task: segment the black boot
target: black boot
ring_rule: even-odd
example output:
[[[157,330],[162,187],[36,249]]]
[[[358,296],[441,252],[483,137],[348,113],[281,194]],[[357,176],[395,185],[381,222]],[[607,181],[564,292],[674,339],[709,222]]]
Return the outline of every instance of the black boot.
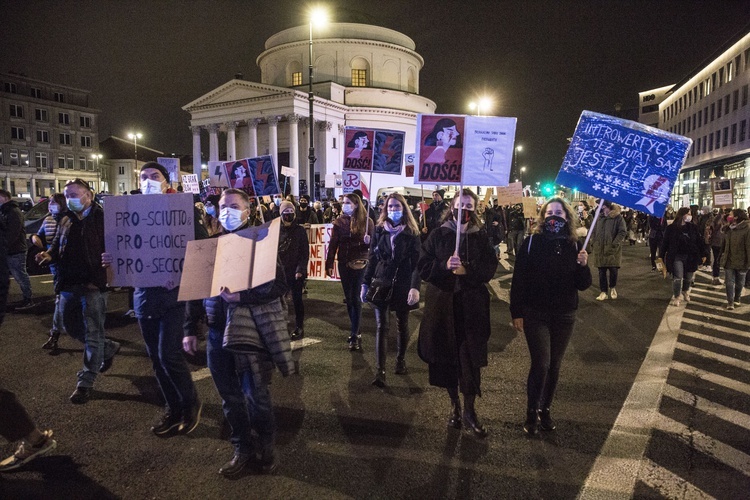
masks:
[[[408,343],[409,332],[408,329],[408,311],[404,313],[400,312],[396,312],[398,329],[397,344],[397,358],[395,368],[395,374],[404,375],[408,373],[405,361],[405,354]]]
[[[290,340],[294,341],[297,340],[304,338],[304,328],[302,327],[297,327],[292,333],[290,336]]]
[[[538,434],[539,430],[540,424],[539,410],[530,407],[527,411],[527,417],[525,422],[523,426],[524,431],[530,436],[534,436]]]
[[[462,424],[461,407],[460,402],[457,398],[456,400],[452,402],[452,410],[448,420],[448,426],[457,429],[462,429]]]
[[[539,428],[544,431],[551,431],[556,429],[556,425],[555,421],[551,418],[550,413],[550,408],[544,408],[539,411]]]
[[[49,338],[42,347],[44,349],[56,350],[58,347],[58,340],[60,335],[60,331],[56,331],[52,330],[54,331],[50,331]]]
[[[356,335],[349,338],[348,342],[349,348],[349,350],[353,352],[362,350],[361,349],[361,337],[360,335]]]
[[[473,433],[477,438],[485,438],[488,433],[487,429],[479,422],[474,406],[475,395],[464,394],[465,408],[463,415],[463,422],[465,428]]]
[[[375,386],[381,388],[385,387],[386,383],[386,379],[385,370],[381,369],[377,369],[376,371],[376,375],[372,383]]]

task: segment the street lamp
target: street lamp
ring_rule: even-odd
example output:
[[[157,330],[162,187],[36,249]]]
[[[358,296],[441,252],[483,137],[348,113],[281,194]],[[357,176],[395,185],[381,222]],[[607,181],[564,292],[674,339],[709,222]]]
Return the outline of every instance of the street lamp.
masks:
[[[514,149],[514,156],[513,161],[514,159],[514,164],[513,169],[517,171],[517,163],[518,153],[522,151],[523,149],[522,145],[517,145]]]
[[[313,24],[320,26],[326,23],[327,15],[324,9],[318,7],[312,9],[310,13],[309,30],[309,66],[308,91],[309,113],[309,153],[308,157],[309,177],[308,195],[314,198],[314,166],[316,160],[314,146],[314,123],[313,104],[314,100],[313,87]]]
[[[95,160],[98,180],[98,189],[103,190],[101,185],[102,183],[102,178],[100,166],[99,162],[103,156],[102,154],[91,154],[91,158]]]
[[[491,109],[492,105],[492,100],[487,97],[480,97],[477,102],[473,102],[473,101],[469,103],[469,108],[472,112],[476,110],[477,116],[481,116],[488,113]]]
[[[519,176],[522,184],[522,189],[523,187],[523,174],[526,170],[526,167],[521,167]]]
[[[137,173],[138,169],[137,164],[137,140],[144,136],[139,132],[128,132],[128,138],[134,141],[134,152],[135,166],[134,170],[136,182],[135,183],[136,187],[138,185],[137,178]]]

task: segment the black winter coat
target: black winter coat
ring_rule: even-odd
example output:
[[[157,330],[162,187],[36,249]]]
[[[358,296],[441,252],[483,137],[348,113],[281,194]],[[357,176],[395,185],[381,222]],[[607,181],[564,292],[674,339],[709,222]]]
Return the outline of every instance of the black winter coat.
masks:
[[[676,255],[687,255],[687,260],[685,263],[685,272],[695,272],[701,262],[703,239],[696,225],[691,223],[683,223],[681,226],[674,223],[667,226],[661,246],[659,254],[664,261],[668,272],[672,274]]]
[[[420,257],[420,237],[402,232],[394,238],[395,252],[392,250],[390,233],[383,226],[378,226],[373,237],[369,253],[369,260],[364,277],[363,284],[370,286],[373,278],[389,283],[394,283],[392,299],[389,306],[392,311],[402,311],[412,309],[407,303],[408,294],[411,287],[419,290],[421,281],[417,265]]]
[[[27,245],[24,224],[24,217],[16,202],[11,200],[0,206],[0,217],[4,218],[4,222],[7,244],[7,255],[13,255],[27,251]]]
[[[497,258],[485,230],[473,226],[462,239],[459,255],[468,274],[458,276],[446,268],[447,261],[454,254],[456,233],[454,222],[449,222],[432,232],[422,247],[418,266],[421,278],[427,282],[424,314],[419,333],[418,352],[421,359],[428,363],[458,365],[455,334],[456,329],[461,329],[465,335],[474,366],[487,366],[487,344],[491,332],[489,294],[485,284],[494,276],[498,263]],[[459,298],[463,313],[462,324],[455,324],[454,298]]]
[[[278,253],[285,272],[287,283],[294,283],[296,273],[301,273],[304,278],[307,274],[307,269],[309,258],[309,241],[306,229],[294,222],[289,226],[285,226],[282,221],[280,232]]]

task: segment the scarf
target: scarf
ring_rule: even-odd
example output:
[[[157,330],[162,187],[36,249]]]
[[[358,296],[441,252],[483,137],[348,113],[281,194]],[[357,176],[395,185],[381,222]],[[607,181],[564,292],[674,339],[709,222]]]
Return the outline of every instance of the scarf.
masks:
[[[391,249],[392,256],[395,260],[395,238],[402,232],[404,228],[404,224],[400,224],[394,227],[389,220],[385,220],[383,224],[384,229],[389,233],[390,237]]]

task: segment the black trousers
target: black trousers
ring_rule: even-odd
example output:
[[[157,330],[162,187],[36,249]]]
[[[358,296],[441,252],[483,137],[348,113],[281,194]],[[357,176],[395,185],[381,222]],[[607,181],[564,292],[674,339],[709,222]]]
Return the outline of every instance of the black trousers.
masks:
[[[376,357],[376,369],[381,370],[385,369],[387,346],[387,338],[389,331],[389,307],[375,307],[376,333],[375,349]],[[398,334],[397,339],[397,359],[403,360],[408,343],[409,333],[408,327],[409,311],[396,311],[397,327]]]
[[[662,242],[662,238],[649,238],[650,257],[652,269],[656,267],[655,258],[656,260],[658,249]]]
[[[557,313],[541,313],[530,311],[524,315],[524,331],[531,359],[531,364],[527,384],[527,394],[528,408],[547,408],[551,405],[557,386],[562,360],[572,334],[575,321],[575,312]]]
[[[351,322],[351,331],[350,338],[357,337],[360,333],[360,325],[362,304],[360,298],[361,285],[362,285],[365,269],[355,270],[348,268],[345,263],[339,262],[338,265],[339,276],[346,301],[347,312]]]
[[[23,406],[18,400],[16,396],[13,392],[0,388],[0,434],[7,440],[11,442],[17,441],[29,435],[36,427],[34,423]]]
[[[295,316],[295,327],[300,329],[303,328],[304,322],[304,314],[305,316],[303,298],[304,279],[296,279],[292,278],[287,280],[287,284],[290,289],[290,292],[294,308]]]

